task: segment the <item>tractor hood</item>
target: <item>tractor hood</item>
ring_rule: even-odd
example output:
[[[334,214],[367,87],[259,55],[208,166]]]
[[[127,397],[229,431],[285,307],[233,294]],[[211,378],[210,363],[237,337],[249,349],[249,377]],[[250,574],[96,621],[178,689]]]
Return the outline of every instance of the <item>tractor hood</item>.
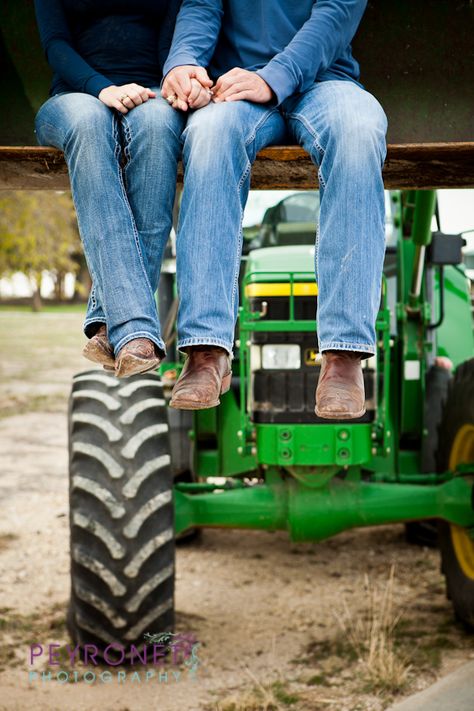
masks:
[[[314,246],[305,245],[289,246],[263,248],[251,251],[248,257],[246,270],[248,277],[248,281],[267,281],[271,275],[282,274],[280,279],[289,280],[290,273],[294,274],[297,280],[303,278],[307,280],[312,276],[314,280]]]

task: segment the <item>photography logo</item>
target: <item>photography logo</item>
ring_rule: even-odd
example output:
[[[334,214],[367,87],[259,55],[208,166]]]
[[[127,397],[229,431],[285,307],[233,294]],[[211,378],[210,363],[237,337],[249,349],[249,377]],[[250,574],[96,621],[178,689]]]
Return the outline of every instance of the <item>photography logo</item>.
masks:
[[[104,647],[88,644],[72,646],[55,643],[44,645],[37,643],[31,644],[28,649],[28,659],[29,665],[28,680],[30,684],[55,681],[60,684],[83,682],[87,684],[104,683],[125,683],[146,684],[150,683],[173,684],[185,679],[195,679],[201,663],[198,653],[201,645],[191,633],[177,632],[166,632],[162,633],[144,633],[144,643],[138,646],[133,644],[127,646],[116,643],[111,643]],[[32,667],[43,665],[41,670]]]

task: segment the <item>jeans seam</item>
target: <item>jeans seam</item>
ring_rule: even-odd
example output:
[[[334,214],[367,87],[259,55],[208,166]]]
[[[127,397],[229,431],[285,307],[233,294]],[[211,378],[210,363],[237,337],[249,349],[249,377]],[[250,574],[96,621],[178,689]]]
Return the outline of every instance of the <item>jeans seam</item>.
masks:
[[[315,145],[323,157],[325,153],[325,149],[322,145],[319,135],[312,125],[309,123],[305,117],[298,114],[294,114],[292,113],[287,115],[288,118],[296,120],[303,124],[308,131],[314,139],[313,148]]]
[[[125,157],[125,163],[122,168],[122,171],[124,171],[126,166],[130,161],[131,157],[130,153],[130,149],[131,131],[129,123],[128,123],[123,115],[122,120],[124,138],[124,142],[123,149]]]
[[[249,137],[245,141],[245,147],[247,148],[255,139],[256,135],[258,131],[268,118],[273,114],[278,112],[278,109],[274,108],[268,110],[264,114],[253,128],[253,130]]]
[[[115,123],[113,127],[113,136],[115,143],[115,156],[117,159],[118,173],[119,181],[121,188],[121,196],[125,206],[130,215],[132,228],[135,242],[143,274],[144,277],[153,301],[155,297],[151,287],[145,267],[134,217],[126,196],[126,192],[123,177],[123,172],[118,161],[122,147],[117,138],[118,125]],[[129,126],[129,139],[132,140],[132,133]]]
[[[198,337],[191,337],[187,338],[178,340],[177,344],[177,348],[180,349],[184,347],[195,345],[214,345],[218,346],[223,347],[227,350],[232,354],[233,344],[223,340],[223,339],[211,337],[206,337],[202,338]]]
[[[324,189],[326,186],[326,182],[322,174],[322,171],[320,166],[318,166],[318,179],[320,184]]]
[[[94,318],[87,319],[87,317],[84,321],[83,325],[84,327],[94,323],[106,323],[105,317],[104,319]]]
[[[240,191],[251,170],[252,164],[249,158],[247,149],[256,138],[257,133],[267,120],[271,116],[279,110],[274,108],[267,111],[261,118],[254,127],[250,135],[244,142],[247,156],[247,163],[238,184],[238,190]],[[240,226],[235,259],[234,264],[234,278],[231,303],[231,308],[233,315],[235,308],[235,301],[238,290],[238,284],[243,236],[242,228],[243,212],[241,201],[239,195],[240,213]]]
[[[243,217],[243,211],[241,206],[240,208],[240,223],[239,234],[236,253],[234,263],[234,278],[232,294],[231,305],[231,309],[233,316],[235,311],[235,304],[236,296],[238,299],[238,280],[240,268],[241,255],[243,239],[242,223]]]
[[[375,352],[375,344],[368,344],[349,342],[343,342],[345,341],[338,342],[332,341],[328,343],[320,343],[320,351],[325,350],[354,350],[352,351],[362,350],[365,352]]]
[[[306,128],[313,138],[312,149],[316,148],[321,157],[324,158],[325,150],[322,145],[319,135],[305,117],[298,114],[291,113],[287,115],[288,118],[296,120],[300,122]],[[322,173],[321,165],[322,164],[318,163],[318,179],[322,186],[326,188],[326,182]]]
[[[318,220],[316,224],[315,245],[315,273],[317,288],[319,288],[319,241],[320,221]],[[317,330],[319,331],[319,313],[318,315],[319,307],[318,305],[319,301],[318,299],[316,307],[316,314],[315,314],[317,326]]]
[[[235,299],[238,298],[238,279],[239,275],[243,237],[242,225],[244,210],[243,212],[241,200],[239,195],[240,212],[239,229],[239,233],[236,252],[234,260],[234,277],[231,302],[231,308],[232,314],[234,314],[235,308]],[[247,154],[247,165],[238,184],[238,191],[240,192],[245,181],[249,175],[252,165]]]

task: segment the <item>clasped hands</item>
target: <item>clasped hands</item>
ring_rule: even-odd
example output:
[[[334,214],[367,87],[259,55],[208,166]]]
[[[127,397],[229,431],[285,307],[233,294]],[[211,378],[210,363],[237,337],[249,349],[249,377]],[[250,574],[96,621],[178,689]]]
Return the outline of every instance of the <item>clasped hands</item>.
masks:
[[[270,87],[257,73],[239,68],[234,68],[220,77],[214,85],[205,68],[189,65],[176,67],[167,74],[162,87],[162,96],[167,99],[173,108],[183,111],[202,108],[212,101],[216,103],[242,100],[246,100],[257,103],[265,103],[271,100],[273,93]],[[107,106],[115,109],[124,114],[141,104],[156,97],[156,93],[150,89],[134,83],[118,86],[108,86],[99,93],[98,98]]]
[[[273,94],[271,88],[259,75],[254,72],[238,68],[234,68],[220,77],[214,85],[205,68],[188,65],[175,67],[167,75],[162,86],[162,96],[167,99],[173,108],[183,111],[202,108],[212,101],[216,103],[227,101],[247,100],[257,103],[265,103],[271,100]]]

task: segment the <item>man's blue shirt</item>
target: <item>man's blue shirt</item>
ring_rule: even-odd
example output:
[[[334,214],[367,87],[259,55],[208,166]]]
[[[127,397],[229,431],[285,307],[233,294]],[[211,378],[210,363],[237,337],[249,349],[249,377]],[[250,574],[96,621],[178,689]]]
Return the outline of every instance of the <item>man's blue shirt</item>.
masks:
[[[171,50],[163,69],[164,76],[174,67],[188,64],[208,67],[210,75],[214,80],[234,67],[256,71],[269,84],[280,103],[293,94],[305,91],[316,81],[335,79],[359,81],[359,65],[352,56],[350,44],[366,8],[367,0],[184,0],[177,21]]]

